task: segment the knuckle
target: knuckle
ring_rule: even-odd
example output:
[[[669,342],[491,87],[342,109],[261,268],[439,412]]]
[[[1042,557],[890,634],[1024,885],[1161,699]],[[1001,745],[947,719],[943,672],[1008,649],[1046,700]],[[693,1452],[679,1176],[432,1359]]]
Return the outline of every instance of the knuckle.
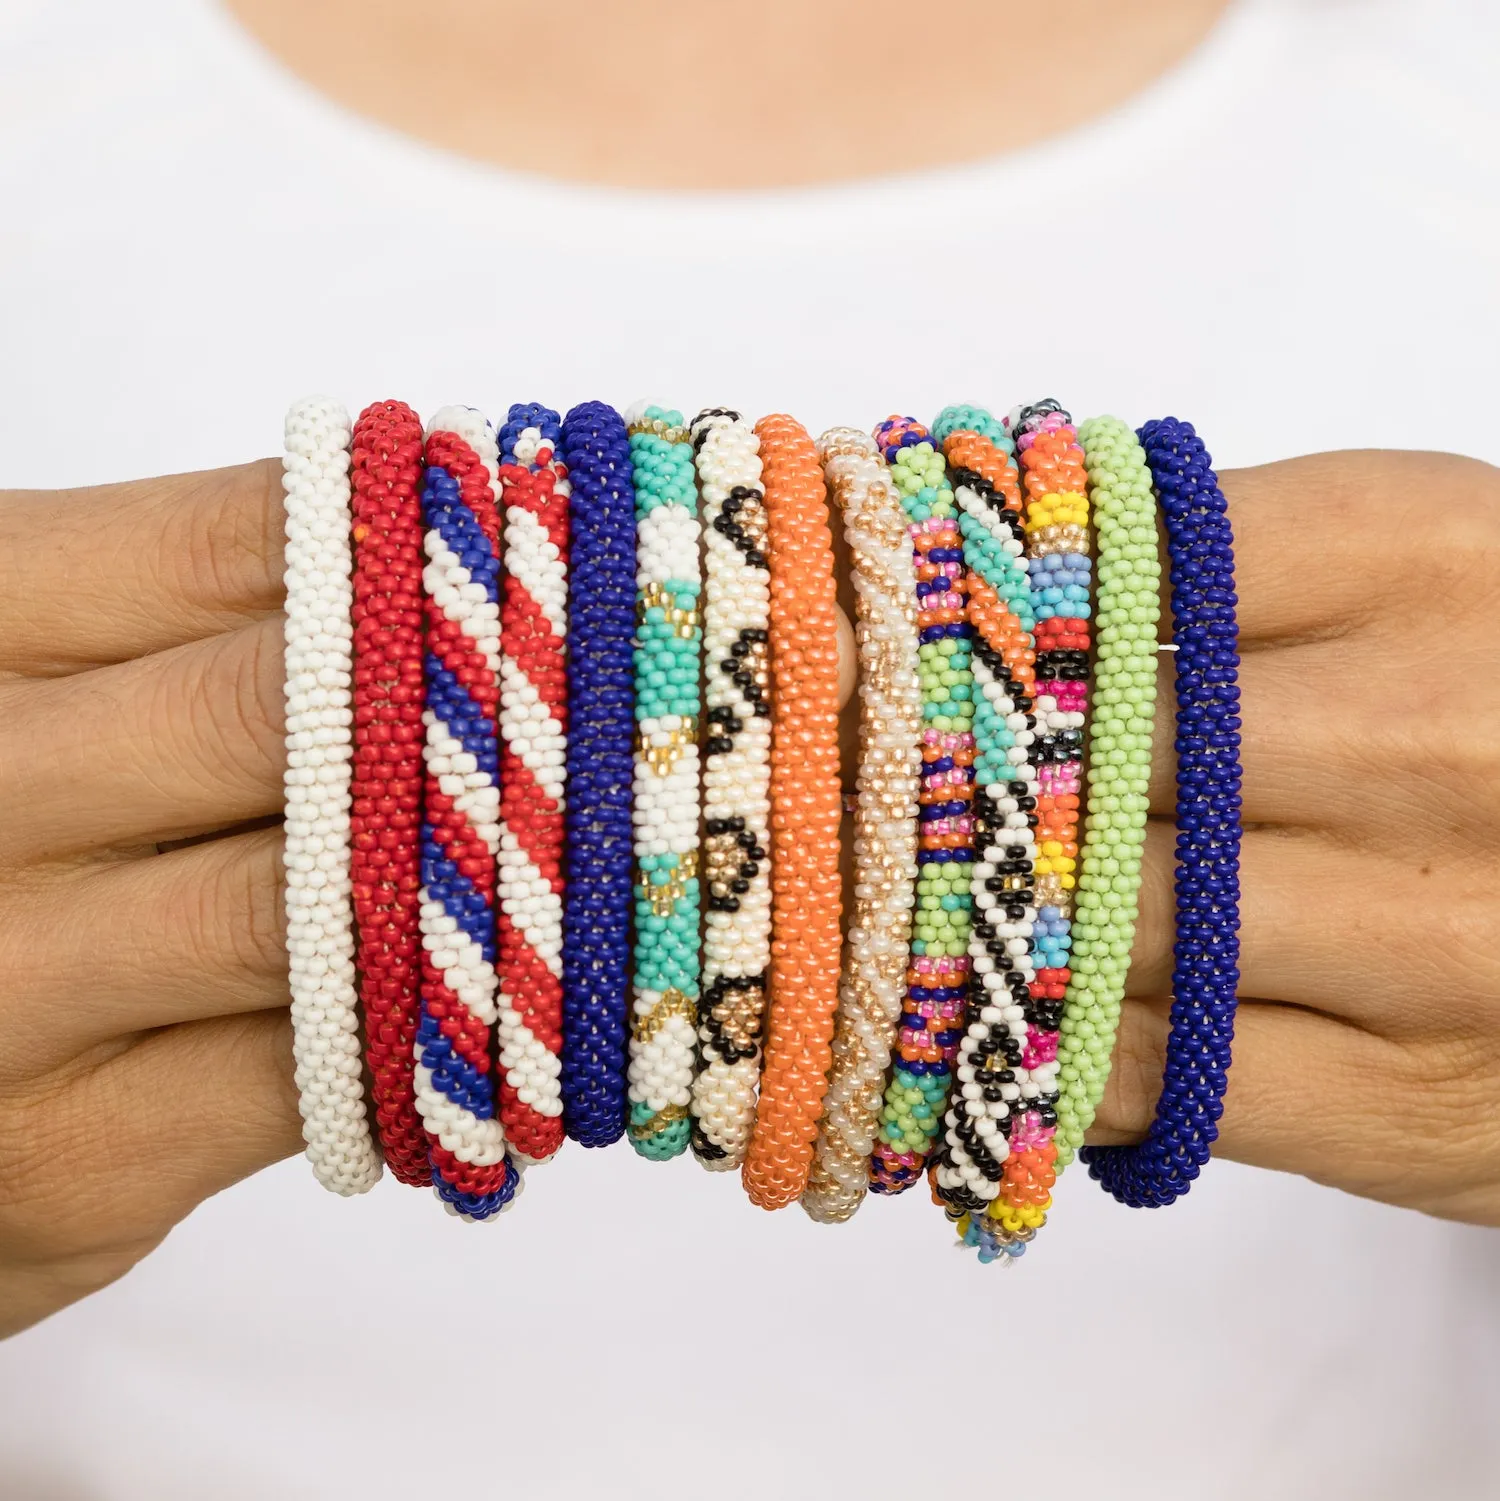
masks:
[[[282,643],[277,621],[243,629],[193,649],[207,652],[195,673],[170,675],[155,707],[155,720],[165,740],[180,739],[185,724],[194,753],[194,766],[182,768],[217,785],[226,782],[257,785],[274,779],[283,765]]]
[[[25,1258],[51,1256],[71,1246],[76,1237],[77,1220],[69,1202],[88,1198],[89,1121],[81,1107],[80,1092],[67,1081],[56,1081],[39,1089],[35,1084],[25,1096],[0,1101],[0,1224],[6,1249]]]
[[[1493,825],[1493,788],[1500,773],[1500,701],[1489,707],[1489,701],[1500,696],[1487,687],[1476,687],[1475,696],[1464,703],[1456,700],[1429,702],[1420,715],[1421,731],[1412,733],[1412,756],[1408,762],[1419,781],[1434,783],[1462,799],[1457,810],[1470,828]]]
[[[263,608],[277,587],[283,565],[281,525],[282,505],[281,464],[269,458],[241,468],[231,468],[193,477],[194,503],[179,508],[174,545],[164,550],[176,571],[175,593],[200,608],[229,613]]]
[[[0,1242],[7,1268],[33,1283],[29,1296],[41,1314],[66,1304],[119,1278],[159,1244],[172,1224],[155,1195],[139,1193],[139,1162],[132,1149],[113,1150],[109,1133],[101,1129],[92,1065],[83,1064],[21,1098],[0,1098]]]
[[[1410,468],[1407,523],[1417,546],[1423,599],[1429,603],[1435,598],[1463,614],[1489,616],[1500,595],[1500,469],[1479,460],[1455,454],[1421,454],[1406,456]]]
[[[1500,1120],[1494,1107],[1500,1091],[1500,1052],[1492,1031],[1489,1035],[1452,1033],[1427,1046],[1407,1067],[1408,1132],[1431,1167],[1431,1179],[1444,1198],[1462,1194],[1479,1186],[1500,1184]]]
[[[281,899],[281,840],[279,836],[257,837],[254,845],[220,878],[224,889],[216,902],[215,922],[222,927],[226,922],[232,937],[234,959],[238,967],[258,976],[285,976],[287,969],[284,904]]]

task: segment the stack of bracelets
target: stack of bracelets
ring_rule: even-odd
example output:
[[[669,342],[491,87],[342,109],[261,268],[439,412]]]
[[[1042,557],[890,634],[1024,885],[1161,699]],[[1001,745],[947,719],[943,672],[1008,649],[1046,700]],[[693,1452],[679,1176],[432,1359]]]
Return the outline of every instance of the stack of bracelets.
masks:
[[[567,1139],[738,1172],[751,1202],[835,1223],[926,1178],[935,1203],[982,1262],[1013,1263],[1045,1224],[1057,1175],[1077,1156],[1120,1203],[1162,1207],[1187,1192],[1211,1153],[1227,1083],[1238,981],[1239,732],[1233,546],[1226,504],[1204,446],[1186,422],[1078,422],[1050,399],[995,416],[975,404],[812,436],[792,418],[583,404],[566,414],[517,404],[498,428],[473,408],[445,407],[426,423],[400,401],[374,403],[353,423],[335,400],[297,403],[286,418],[286,903],[296,1075],[309,1161],[325,1188],[364,1193],[388,1164],[402,1184],[430,1186],[449,1213],[476,1222],[497,1216]],[[1108,1077],[1134,933],[1148,808],[1158,652],[1175,652],[1177,920],[1166,1074],[1154,1122],[1137,1147],[1085,1147]],[[841,767],[835,528],[853,587],[857,748]],[[1161,539],[1168,559],[1173,642],[1157,642]]]

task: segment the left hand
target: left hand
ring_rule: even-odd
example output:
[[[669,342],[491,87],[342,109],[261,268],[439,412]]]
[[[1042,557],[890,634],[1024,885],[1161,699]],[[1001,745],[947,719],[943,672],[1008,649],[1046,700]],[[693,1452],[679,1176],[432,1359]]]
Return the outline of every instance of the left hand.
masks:
[[[1240,609],[1244,821],[1241,998],[1219,1154],[1438,1215],[1500,1226],[1500,471],[1475,461],[1439,454],[1358,452],[1315,456],[1220,476],[1235,531]],[[1172,696],[1169,670],[1162,683],[1140,924],[1113,1073],[1090,1142],[1110,1144],[1137,1139],[1149,1123],[1160,1084],[1171,971],[1173,827]]]

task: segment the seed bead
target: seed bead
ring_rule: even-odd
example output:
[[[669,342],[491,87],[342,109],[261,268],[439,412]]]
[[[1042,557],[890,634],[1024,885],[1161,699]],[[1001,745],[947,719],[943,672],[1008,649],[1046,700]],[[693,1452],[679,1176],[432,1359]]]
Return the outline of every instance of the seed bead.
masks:
[[[627,428],[619,413],[604,403],[588,402],[571,409],[562,423],[561,444],[570,482],[570,590],[567,643],[569,736],[567,746],[566,861],[562,949],[564,996],[561,1086],[566,1134],[586,1147],[607,1146],[625,1134],[628,1112],[627,1052],[629,1023],[630,923],[633,900],[631,823],[634,731],[633,640],[635,605],[635,503]]]
[[[816,448],[803,426],[786,415],[774,415],[757,422],[768,518],[771,585],[772,760],[771,781],[773,939],[761,1095],[742,1174],[747,1194],[760,1208],[779,1209],[799,1198],[807,1182],[830,1069],[841,950],[840,822],[842,805],[838,737],[838,661],[836,599],[830,519],[824,479]]]
[[[420,894],[419,845],[423,767],[422,425],[414,410],[399,401],[382,401],[367,407],[354,425],[351,452],[354,575],[353,632],[354,693],[351,854],[360,997],[375,1119],[385,1160],[399,1182],[423,1186],[431,1184],[426,1138],[415,1106],[414,1047],[419,1016]]]
[[[500,698],[500,845],[497,863],[497,933],[499,1112],[514,1159],[530,1164],[550,1159],[564,1140],[561,1084],[563,853],[567,732],[566,669],[568,518],[569,485],[566,466],[556,456],[561,432],[559,414],[541,405],[513,405],[499,434],[504,566],[502,585]]]
[[[1029,990],[1035,1033],[1029,1043],[1038,1067],[1051,1069],[1052,1086],[1016,1137],[1004,1165],[1000,1192],[984,1213],[958,1225],[983,1262],[1019,1257],[1045,1220],[1056,1175],[1055,1117],[1058,1036],[1070,970],[1073,901],[1076,888],[1084,732],[1088,698],[1092,589],[1091,540],[1084,456],[1070,415],[1052,398],[1014,409],[1002,422],[1016,446],[1024,494],[1024,523],[1036,658],[1033,710],[1036,725],[1031,758],[1037,773],[1033,863],[1035,915],[1030,957],[1033,977]]]
[[[893,416],[876,428],[875,437],[906,515],[913,554],[923,726],[916,912],[892,1070],[870,1166],[871,1190],[884,1194],[902,1193],[920,1178],[943,1121],[960,1041],[970,974],[969,941],[973,860],[974,702],[967,583],[954,495],[944,457],[926,427],[912,418]]]
[[[331,399],[313,397],[295,403],[285,420],[283,478],[285,497],[285,683],[287,767],[284,776],[285,897],[295,1077],[307,1156],[319,1183],[342,1196],[363,1193],[380,1178],[381,1164],[366,1117],[356,1005],[350,845],[352,719],[352,639],[350,425],[346,409]]]
[[[1231,1057],[1238,980],[1241,783],[1237,632],[1233,542],[1227,506],[1205,446],[1190,424],[1166,417],[1139,431],[1164,524],[1169,552],[1176,694],[1176,917],[1171,1019],[1160,1100],[1145,1138],[1138,1146],[1082,1149],[1090,1173],[1115,1199],[1135,1207],[1163,1207],[1187,1192],[1209,1158],[1217,1134]]]
[[[427,427],[423,497],[427,624],[424,813],[421,869],[422,1009],[415,1049],[416,1104],[428,1136],[433,1186],[449,1211],[471,1221],[487,1220],[511,1206],[522,1184],[498,1115],[491,1033],[498,1018],[495,908],[500,809],[498,731],[500,659],[498,456],[493,428],[469,407],[439,410]]]
[[[828,1224],[846,1221],[861,1205],[869,1184],[869,1161],[881,1115],[884,1082],[901,1013],[904,976],[913,923],[922,712],[913,557],[906,517],[888,471],[868,434],[838,427],[823,434],[817,445],[832,500],[842,516],[856,606],[859,721],[853,844],[854,884],[825,1107],[802,1205],[811,1218]]]
[[[654,1160],[675,1158],[688,1148],[693,1124],[689,1109],[696,1058],[700,963],[699,818],[699,683],[702,633],[700,607],[701,580],[696,480],[690,436],[680,413],[643,405],[627,414],[637,520],[635,673],[637,730],[633,812],[637,874],[632,1031],[630,1050],[630,1142],[638,1154]]]
[[[1108,1076],[1136,922],[1146,818],[1156,682],[1159,566],[1155,505],[1144,452],[1132,431],[1116,418],[1106,417],[1086,421],[1078,431],[1087,464],[1098,561],[1095,680],[1088,732],[1089,788],[1074,919],[1073,958],[1059,1045],[1058,1170],[1070,1163],[1093,1119]]]
[[[770,860],[770,774],[771,728],[769,648],[770,575],[767,554],[767,523],[758,438],[740,413],[718,407],[699,413],[691,428],[703,514],[706,737],[703,746],[705,928],[698,1030],[699,1066],[692,1089],[693,1154],[711,1172],[741,1167],[755,1117],[771,933]]]
[[[957,503],[969,584],[975,690],[975,861],[970,890],[973,907],[969,947],[972,969],[965,1030],[956,1061],[954,1090],[930,1176],[936,1198],[954,1220],[982,1211],[1003,1195],[1013,1154],[1038,1150],[1032,1144],[1051,1123],[1055,1090],[1055,1033],[1049,1049],[1033,995],[1035,972],[1031,953],[1036,917],[1034,881],[1037,774],[1031,755],[1036,738],[1034,620],[1015,445],[1000,423],[978,407],[953,407],[940,414],[933,427],[944,448]]]

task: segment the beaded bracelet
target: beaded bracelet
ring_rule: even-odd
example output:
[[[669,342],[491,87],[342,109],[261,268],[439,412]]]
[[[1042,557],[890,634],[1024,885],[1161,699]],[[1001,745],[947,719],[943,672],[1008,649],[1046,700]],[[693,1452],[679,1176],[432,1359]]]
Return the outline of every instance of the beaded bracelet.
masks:
[[[287,769],[284,775],[287,940],[296,1083],[307,1155],[319,1183],[341,1195],[365,1192],[382,1171],[364,1107],[354,976],[350,862],[352,626],[349,457],[350,423],[344,407],[328,398],[306,398],[288,411],[284,433],[285,551],[285,680]]]
[[[1088,731],[1089,787],[1073,933],[1073,958],[1059,1045],[1058,1170],[1067,1167],[1091,1124],[1108,1075],[1135,926],[1147,810],[1156,679],[1159,566],[1155,507],[1144,452],[1131,430],[1114,417],[1086,421],[1079,430],[1088,469],[1098,556],[1095,683]]]
[[[1044,1222],[1056,1173],[1056,1112],[1059,1033],[1070,970],[1091,619],[1087,473],[1070,415],[1050,399],[1011,412],[1004,422],[1016,443],[1027,498],[1025,524],[1035,655],[1033,764],[1037,771],[1033,869],[1035,915],[1030,955],[1033,977],[1029,990],[1036,1035],[1032,1050],[1038,1069],[1049,1066],[1051,1087],[1038,1097],[1034,1123],[1029,1124],[1007,1164],[1000,1192],[985,1214],[959,1226],[967,1242],[977,1246],[981,1261],[1018,1257]]]
[[[503,503],[504,571],[500,637],[500,840],[497,895],[499,1113],[513,1157],[523,1165],[548,1160],[563,1141],[561,1072],[563,847],[567,728],[565,641],[567,624],[568,470],[554,456],[561,432],[558,414],[542,406],[513,405],[499,436]]]
[[[637,518],[636,747],[633,815],[638,878],[636,901],[634,1000],[630,1054],[631,1144],[640,1155],[656,1160],[671,1159],[686,1150],[691,1136],[690,1104],[696,1051],[699,980],[699,761],[700,573],[696,486],[690,437],[680,413],[646,405],[627,413]]]
[[[634,714],[632,641],[635,615],[635,502],[626,424],[614,408],[593,401],[573,408],[562,423],[561,442],[571,488],[570,604],[567,635],[569,740],[567,748],[566,869],[562,949],[564,1000],[561,1086],[567,1135],[587,1147],[615,1143],[626,1130],[628,1001],[632,891],[631,810]]]
[[[433,1185],[449,1210],[472,1221],[488,1218],[512,1203],[521,1182],[507,1154],[491,1062],[491,1030],[497,1019],[495,896],[499,844],[498,723],[500,661],[498,455],[493,430],[479,414],[466,408],[443,408],[428,425],[422,505],[426,524],[424,585],[427,598],[425,813],[422,832],[422,1008],[417,1040],[416,1101],[428,1136]]]
[[[1019,484],[1011,440],[998,422],[980,408],[947,408],[933,424],[949,465],[969,573],[969,615],[972,632],[975,717],[974,867],[970,891],[973,907],[969,948],[974,974],[955,1071],[955,1088],[931,1174],[935,1196],[955,1218],[982,1210],[1035,1171],[1051,1168],[1052,1102],[1055,1098],[1056,1038],[1036,1011],[1031,950],[1035,921],[1034,869],[1037,774],[1030,757],[1035,737],[1033,615]]]
[[[693,1151],[707,1169],[718,1171],[740,1168],[754,1121],[760,1069],[760,1047],[771,939],[770,838],[769,566],[766,551],[767,525],[758,441],[748,423],[736,412],[713,408],[700,413],[692,425],[705,542],[704,639],[707,738],[703,748],[706,908],[698,1039],[702,1059],[692,1089]]]
[[[892,417],[875,430],[875,439],[885,457],[907,518],[914,549],[923,721],[916,917],[895,1057],[871,1164],[871,1189],[878,1193],[899,1194],[919,1179],[945,1113],[970,977],[969,941],[973,845],[972,807],[974,751],[971,655],[967,611],[967,586],[954,497],[942,453],[936,449],[926,428],[912,418]]]
[[[1119,1201],[1137,1207],[1163,1207],[1187,1192],[1208,1158],[1217,1136],[1231,1056],[1238,977],[1240,794],[1238,656],[1232,532],[1223,495],[1206,449],[1191,425],[1169,417],[1139,430],[1159,502],[1170,552],[1176,676],[1177,846],[1173,1000],[1161,1099],[1145,1139],[1138,1146],[1082,1149],[1091,1174]]]
[[[788,415],[772,415],[756,424],[764,471],[771,571],[770,621],[773,723],[771,786],[773,936],[761,1096],[743,1170],[743,1184],[752,1202],[764,1209],[783,1208],[799,1197],[806,1185],[830,1067],[841,950],[840,824],[842,804],[838,739],[837,606],[828,504],[818,453],[807,431]]]
[[[855,594],[860,713],[854,825],[854,897],[832,1049],[832,1068],[810,1176],[800,1202],[810,1217],[825,1224],[846,1221],[864,1200],[869,1180],[869,1160],[880,1118],[884,1081],[901,1012],[902,984],[911,938],[916,875],[916,825],[922,722],[913,555],[905,511],[870,436],[853,429],[836,427],[819,438],[818,451],[835,505],[842,511]]]
[[[431,1183],[426,1137],[416,1111],[414,1081],[420,943],[418,847],[422,781],[422,424],[406,404],[387,400],[367,407],[354,425],[351,454],[354,562],[353,641],[354,696],[351,869],[358,948],[359,989],[375,1118],[385,1160],[399,1182],[425,1186]]]

